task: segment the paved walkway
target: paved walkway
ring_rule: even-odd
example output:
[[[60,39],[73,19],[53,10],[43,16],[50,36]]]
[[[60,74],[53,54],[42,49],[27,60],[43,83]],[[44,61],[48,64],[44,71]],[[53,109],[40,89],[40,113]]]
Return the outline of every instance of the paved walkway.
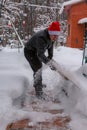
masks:
[[[42,121],[40,122],[41,121],[38,122],[34,125],[33,126],[31,122],[30,119],[26,119],[12,123],[8,125],[6,130],[70,130],[69,125],[70,120],[71,120],[68,114],[67,116],[64,112],[64,109],[58,107],[56,106],[61,106],[61,102],[59,101],[46,101],[34,100],[30,100],[32,101],[28,104],[30,105],[24,106],[24,110],[28,111],[29,107],[32,107],[32,110],[35,112],[39,112],[43,113],[52,114],[53,116],[54,117],[49,120]],[[55,106],[55,108],[53,108],[50,106]]]

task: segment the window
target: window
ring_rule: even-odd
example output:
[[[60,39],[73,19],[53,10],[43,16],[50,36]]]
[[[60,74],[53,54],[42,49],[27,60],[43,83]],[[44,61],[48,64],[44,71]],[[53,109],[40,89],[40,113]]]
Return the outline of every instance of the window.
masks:
[[[70,23],[68,26],[68,37],[70,34]]]

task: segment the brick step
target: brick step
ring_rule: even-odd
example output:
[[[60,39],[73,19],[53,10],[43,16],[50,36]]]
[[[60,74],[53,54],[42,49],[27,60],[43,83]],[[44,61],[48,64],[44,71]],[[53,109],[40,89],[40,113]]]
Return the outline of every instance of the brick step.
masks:
[[[57,118],[52,121],[39,122],[34,126],[29,125],[31,126],[27,125],[29,124],[29,120],[27,119],[15,122],[16,123],[12,123],[8,125],[6,130],[15,130],[22,129],[23,130],[25,128],[29,128],[31,130],[32,127],[32,130],[37,130],[34,128],[37,128],[39,130],[48,129],[49,127],[49,130],[56,127],[57,128],[61,128],[65,129],[66,127],[66,130],[67,130],[67,125],[70,121],[71,119],[68,117],[59,117]]]

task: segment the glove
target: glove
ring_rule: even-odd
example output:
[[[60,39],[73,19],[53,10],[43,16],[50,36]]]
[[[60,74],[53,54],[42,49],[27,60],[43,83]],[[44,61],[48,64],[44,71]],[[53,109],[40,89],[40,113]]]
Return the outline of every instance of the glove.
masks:
[[[56,69],[53,65],[52,60],[50,60],[47,64],[50,68],[52,70],[56,70]]]
[[[52,56],[50,56],[46,57],[50,60],[52,59]]]

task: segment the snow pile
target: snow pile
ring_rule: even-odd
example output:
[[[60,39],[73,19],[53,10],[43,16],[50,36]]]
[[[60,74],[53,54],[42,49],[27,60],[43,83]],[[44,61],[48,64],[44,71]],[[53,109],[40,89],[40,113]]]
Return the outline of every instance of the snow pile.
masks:
[[[9,122],[11,122],[18,119],[18,118],[20,119],[25,117],[29,114],[25,112],[20,112],[22,111],[17,109],[19,108],[15,108],[13,104],[14,100],[20,97],[21,98],[23,98],[25,94],[26,89],[30,86],[30,83],[32,79],[32,75],[31,77],[28,72],[24,69],[26,68],[21,66],[23,66],[23,64],[22,60],[24,60],[26,66],[27,66],[26,61],[27,60],[23,59],[23,54],[20,52],[19,54],[16,49],[15,51],[14,49],[12,50],[5,48],[6,49],[2,49],[4,50],[0,52],[0,58],[1,56],[0,61],[0,118],[1,122],[0,123],[1,123],[0,128],[1,130],[5,130],[5,128]],[[30,78],[30,82],[29,80]]]

